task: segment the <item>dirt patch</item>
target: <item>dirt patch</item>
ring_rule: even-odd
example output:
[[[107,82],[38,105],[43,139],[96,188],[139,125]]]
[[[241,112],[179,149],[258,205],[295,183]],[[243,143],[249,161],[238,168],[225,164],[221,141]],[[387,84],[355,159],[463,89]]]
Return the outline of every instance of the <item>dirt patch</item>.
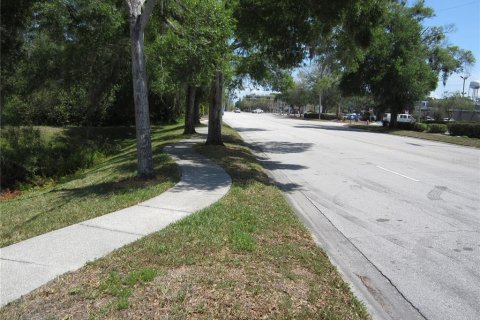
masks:
[[[21,195],[22,193],[22,192],[17,190],[11,191],[7,189],[1,193],[0,194],[0,201],[9,200]]]

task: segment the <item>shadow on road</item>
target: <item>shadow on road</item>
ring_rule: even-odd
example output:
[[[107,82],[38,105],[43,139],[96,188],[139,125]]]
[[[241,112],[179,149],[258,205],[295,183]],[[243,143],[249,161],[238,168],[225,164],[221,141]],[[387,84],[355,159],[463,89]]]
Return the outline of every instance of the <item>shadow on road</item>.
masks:
[[[303,186],[300,185],[295,183],[280,183],[278,182],[274,184],[278,187],[278,188],[284,192],[289,192],[301,190],[304,190]]]
[[[282,163],[277,161],[265,160],[260,160],[260,161],[267,169],[272,170],[298,170],[305,169],[308,168],[302,165],[292,164]]]
[[[346,126],[342,126],[322,125],[317,125],[319,126],[311,125],[298,125],[293,127],[296,127],[294,128],[309,129],[329,130],[334,131],[356,131],[356,130]]]
[[[262,143],[253,143],[252,146],[256,151],[267,152],[277,154],[302,153],[309,150],[314,145],[311,143],[301,143],[279,142],[266,142]]]
[[[242,132],[246,132],[263,131],[271,131],[269,130],[258,128],[238,128],[234,130],[237,130],[235,131]]]

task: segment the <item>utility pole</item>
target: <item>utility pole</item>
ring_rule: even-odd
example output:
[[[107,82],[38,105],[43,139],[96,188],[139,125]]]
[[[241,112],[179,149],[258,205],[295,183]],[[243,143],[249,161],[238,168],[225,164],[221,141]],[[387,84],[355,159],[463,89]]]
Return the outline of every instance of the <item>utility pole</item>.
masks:
[[[470,77],[467,75],[463,76],[459,76],[463,79],[462,98],[465,94],[465,89],[464,91],[465,87],[465,81]]]

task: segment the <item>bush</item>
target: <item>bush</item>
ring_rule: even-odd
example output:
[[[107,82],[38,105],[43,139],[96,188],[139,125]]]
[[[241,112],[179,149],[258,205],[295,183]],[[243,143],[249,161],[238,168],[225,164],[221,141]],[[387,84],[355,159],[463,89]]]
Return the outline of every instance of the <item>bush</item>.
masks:
[[[337,119],[337,115],[334,113],[322,113],[320,116],[321,119],[326,120],[335,120]]]
[[[467,136],[473,138],[480,138],[480,123],[456,122],[458,123],[452,123],[448,125],[448,128],[450,135],[459,136]]]
[[[422,123],[418,122],[420,123],[415,123],[414,126],[414,130],[420,132],[424,132],[428,130],[428,125],[424,123]]]
[[[447,125],[443,124],[441,124],[433,123],[428,126],[428,132],[431,133],[440,133],[444,134],[447,130]]]
[[[304,118],[307,119],[317,119],[319,118],[319,114],[318,113],[310,112],[306,112],[308,113],[304,113]]]
[[[404,130],[415,130],[415,123],[409,123],[401,122],[397,122],[397,126],[396,128]]]
[[[29,127],[22,127],[20,128],[10,127],[6,129],[2,129],[2,135],[0,141],[1,153],[0,160],[1,172],[0,183],[2,189],[11,187],[18,183],[27,181],[31,181],[41,172],[41,162],[45,153],[46,143],[40,138],[40,131]]]
[[[98,132],[93,132],[90,138],[85,136],[86,128],[76,128],[68,129],[67,133],[56,133],[49,137],[47,142],[42,136],[41,131],[32,127],[8,127],[2,129],[2,135],[0,141],[1,152],[0,159],[1,172],[0,181],[0,187],[4,189],[18,188],[23,185],[41,185],[48,179],[57,178],[74,173],[79,169],[88,168],[102,159],[108,154],[112,154],[118,151],[119,143],[109,139],[109,131],[104,135]]]

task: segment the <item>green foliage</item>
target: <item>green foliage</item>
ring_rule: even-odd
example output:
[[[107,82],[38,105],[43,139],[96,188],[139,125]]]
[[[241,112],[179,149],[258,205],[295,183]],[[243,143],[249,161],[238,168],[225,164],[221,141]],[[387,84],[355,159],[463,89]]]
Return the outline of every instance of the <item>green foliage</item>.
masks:
[[[124,280],[124,283],[129,286],[132,286],[138,283],[143,283],[152,281],[157,275],[158,273],[156,269],[150,268],[140,268],[142,269],[132,271],[132,272],[128,274]]]
[[[424,132],[428,130],[428,125],[424,123],[418,122],[414,124],[414,130],[420,132]]]
[[[335,120],[337,119],[337,115],[334,113],[324,113],[320,114],[320,119],[325,120]],[[319,114],[315,112],[306,112],[308,113],[304,113],[304,118],[307,119],[319,119]]]
[[[449,116],[450,112],[455,109],[456,110],[475,110],[475,106],[474,102],[470,99],[461,95],[458,91],[450,96],[446,96],[441,99],[433,99],[429,101],[429,106],[433,114],[433,118],[434,118],[436,122],[443,122],[444,118]]]
[[[308,104],[315,104],[317,101],[317,97],[314,91],[310,89],[305,81],[297,81],[292,88],[281,94],[281,99],[285,101],[289,104],[298,107],[306,106]]]
[[[443,124],[433,123],[428,125],[428,132],[431,133],[442,133],[442,134],[446,132],[447,130],[447,125]]]
[[[296,66],[308,55],[314,52],[317,47],[322,44],[324,37],[331,33],[334,28],[340,26],[344,36],[350,41],[350,47],[357,45],[367,45],[372,37],[371,26],[376,24],[382,16],[384,1],[371,1],[367,0],[347,1],[311,0],[307,1],[293,0],[274,1],[266,0],[238,0],[227,2],[232,7],[233,17],[236,21],[235,41],[241,49],[242,57],[258,56],[257,60],[267,66],[271,64],[281,67],[289,67]]]
[[[338,118],[336,114],[334,113],[323,113],[320,115],[320,119],[327,120],[336,120]]]
[[[424,7],[424,1],[419,1],[411,7],[406,7],[405,1],[390,3],[388,14],[381,27],[376,29],[372,44],[365,52],[365,59],[355,68],[351,68],[342,78],[341,86],[344,93],[371,93],[382,110],[389,108],[393,115],[403,112],[407,109],[411,109],[415,101],[421,100],[435,87],[440,73],[444,81],[454,72],[461,72],[464,67],[474,62],[474,58],[471,52],[462,50],[457,47],[444,47],[444,29],[435,27],[424,30],[421,21],[434,15],[430,8]],[[395,125],[394,120],[391,125]]]
[[[36,13],[28,19],[28,26],[23,35],[25,39],[22,48],[22,55],[15,63],[15,71],[7,80],[6,86],[10,88],[6,93],[7,110],[1,110],[7,124],[43,124],[56,125],[79,124],[101,124],[108,120],[112,108],[116,103],[116,97],[125,82],[130,69],[129,50],[126,17],[120,0],[97,1],[93,0],[78,0],[70,1],[56,0],[50,1],[42,0],[34,3],[31,10]]]
[[[446,38],[445,34],[450,31],[451,26],[444,27],[442,26],[434,26],[425,30],[423,34],[423,41],[425,46],[429,53],[428,61],[433,70],[440,74],[444,86],[446,83],[448,78],[454,73],[464,72],[466,68],[472,66],[475,62],[475,58],[471,51],[461,49],[457,46],[444,46]]]
[[[88,134],[89,129],[86,130],[88,136],[79,135],[77,130],[69,129],[62,133],[56,133],[47,138],[43,137],[40,130],[32,127],[7,127],[2,130],[2,135],[0,139],[2,153],[0,157],[1,161],[1,188],[17,188],[23,184],[30,185],[43,184],[47,179],[60,177],[73,173],[79,169],[89,167],[106,156],[118,150],[118,144],[102,134],[95,135],[94,132]]]
[[[305,119],[319,119],[319,114],[314,112],[306,112],[308,113],[304,113],[304,115],[303,115]]]
[[[448,129],[451,135],[456,136],[466,136],[472,138],[480,138],[480,123],[479,123],[458,122],[454,123],[448,124]]]
[[[172,3],[170,7],[171,14],[181,17],[164,31],[150,27],[149,34],[153,41],[146,49],[146,55],[152,81],[152,91],[158,94],[173,92],[185,84],[200,86],[210,82],[215,71],[226,69],[230,50],[227,41],[231,37],[232,23],[228,13],[220,2],[211,0],[188,0],[182,2],[181,7]]]
[[[40,137],[40,131],[30,127],[20,128],[13,128],[2,129],[2,135],[0,139],[1,153],[0,157],[1,167],[1,189],[12,187],[18,182],[33,181],[36,176],[42,171],[42,161],[47,147],[44,141]]]
[[[415,130],[415,123],[407,123],[397,122],[396,128],[404,130]]]

